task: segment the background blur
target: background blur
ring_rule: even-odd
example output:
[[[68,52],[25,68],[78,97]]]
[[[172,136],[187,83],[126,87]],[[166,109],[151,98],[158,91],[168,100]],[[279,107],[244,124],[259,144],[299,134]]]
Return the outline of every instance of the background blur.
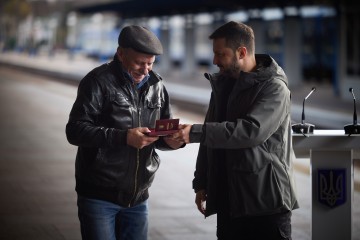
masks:
[[[2,0],[0,4],[0,52],[12,51],[33,56],[45,54],[51,57],[64,52],[69,55],[69,60],[77,55],[82,55],[103,62],[113,57],[117,44],[117,36],[123,26],[134,23],[147,26],[157,34],[165,46],[165,54],[158,59],[164,75],[180,67],[186,75],[209,69],[212,70],[212,46],[207,37],[216,27],[229,20],[243,21],[253,27],[256,35],[256,52],[269,54],[274,57],[287,73],[292,87],[297,87],[307,82],[318,84],[331,84],[334,95],[346,99],[352,98],[348,91],[349,86],[360,88],[360,36],[359,8],[346,1],[327,0],[303,1],[272,1],[258,0],[248,1],[226,0],[221,1],[209,0],[184,0],[172,3],[161,0],[144,1],[140,0],[117,1],[103,0]]]
[[[0,187],[2,193],[0,199],[0,239],[10,240],[52,240],[60,239],[77,240],[81,238],[77,216],[74,170],[76,147],[66,142],[65,125],[75,97],[78,83],[90,70],[112,59],[117,47],[118,34],[125,25],[134,24],[146,26],[157,34],[164,46],[164,54],[156,59],[155,70],[161,74],[173,103],[174,117],[179,117],[183,123],[198,123],[203,121],[209,98],[210,86],[203,76],[203,72],[217,72],[217,67],[212,65],[212,42],[207,38],[217,27],[230,20],[245,22],[254,29],[256,40],[256,53],[268,53],[284,68],[289,80],[289,86],[292,93],[292,119],[294,123],[299,122],[305,97],[314,86],[316,90],[306,102],[306,122],[314,123],[317,129],[343,129],[343,125],[353,123],[353,99],[348,89],[353,87],[355,96],[360,96],[360,9],[354,1],[318,0],[269,0],[183,0],[179,1],[157,0],[131,0],[125,1],[93,0],[0,0]],[[194,204],[194,194],[191,186],[198,145],[194,144],[173,152],[158,152],[162,159],[161,167],[150,190],[150,240],[215,240],[216,225],[214,216],[205,220],[197,211]],[[293,240],[311,240],[311,224],[310,162],[308,158],[299,158],[294,162],[300,208],[293,213]],[[360,239],[360,183],[359,152],[354,157],[354,178],[353,239]]]

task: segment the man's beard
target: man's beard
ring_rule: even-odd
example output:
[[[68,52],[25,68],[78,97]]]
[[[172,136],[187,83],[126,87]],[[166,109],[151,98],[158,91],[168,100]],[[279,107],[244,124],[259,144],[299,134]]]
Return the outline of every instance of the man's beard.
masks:
[[[238,65],[236,60],[235,57],[234,57],[232,62],[230,66],[221,73],[220,74],[221,77],[228,78],[237,78],[241,70],[241,67]]]

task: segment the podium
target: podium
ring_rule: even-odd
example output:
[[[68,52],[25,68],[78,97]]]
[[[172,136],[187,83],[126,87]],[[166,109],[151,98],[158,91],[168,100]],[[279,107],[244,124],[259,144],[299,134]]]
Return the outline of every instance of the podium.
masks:
[[[348,240],[355,238],[352,233],[353,225],[353,207],[354,175],[353,162],[355,150],[360,149],[360,135],[345,135],[344,130],[315,130],[312,135],[293,134],[293,146],[296,157],[310,157],[311,189],[311,239],[316,240],[322,239],[331,240],[337,240],[341,239]]]

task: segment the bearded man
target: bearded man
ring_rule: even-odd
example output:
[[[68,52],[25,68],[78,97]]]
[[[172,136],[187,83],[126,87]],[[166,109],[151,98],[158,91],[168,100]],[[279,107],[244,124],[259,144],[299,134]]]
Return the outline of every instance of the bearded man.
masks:
[[[219,240],[262,239],[291,239],[291,220],[292,210],[298,208],[298,203],[294,187],[293,170],[293,160],[295,156],[292,148],[290,107],[291,101],[287,78],[282,68],[268,55],[255,54],[255,38],[252,28],[244,24],[231,21],[218,28],[209,38],[213,40],[214,64],[218,66],[220,70],[218,74],[205,74],[212,87],[211,98],[204,124],[181,124],[182,131],[173,135],[173,138],[186,143],[200,143],[193,183],[193,188],[196,194],[195,201],[200,212],[206,217],[217,213],[217,236]]]

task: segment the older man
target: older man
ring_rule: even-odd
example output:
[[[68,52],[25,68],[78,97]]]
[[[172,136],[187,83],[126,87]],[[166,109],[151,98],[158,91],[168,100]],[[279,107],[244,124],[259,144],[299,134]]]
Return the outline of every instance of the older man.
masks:
[[[69,142],[79,147],[76,158],[76,189],[78,196],[78,214],[81,225],[81,232],[83,240],[101,240],[130,239],[143,240],[147,239],[148,219],[148,190],[161,161],[154,149],[170,150],[179,148],[182,144],[166,137],[151,137],[146,135],[150,127],[154,127],[156,119],[167,119],[172,117],[170,106],[169,97],[161,77],[152,70],[156,55],[162,54],[163,50],[159,39],[149,30],[141,26],[126,26],[121,32],[118,39],[118,48],[113,60],[94,69],[85,76],[80,83],[77,97],[73,106],[66,128],[66,134]]]

